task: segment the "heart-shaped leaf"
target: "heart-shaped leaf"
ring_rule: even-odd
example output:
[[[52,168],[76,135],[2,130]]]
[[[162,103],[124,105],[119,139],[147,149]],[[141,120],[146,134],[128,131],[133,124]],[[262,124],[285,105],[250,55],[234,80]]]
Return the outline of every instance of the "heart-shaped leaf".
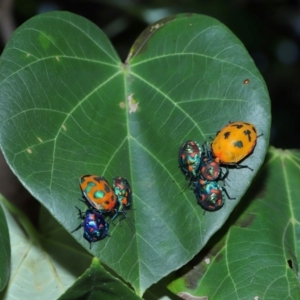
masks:
[[[226,27],[216,20],[202,15],[184,14],[166,18],[147,28],[133,45],[126,63],[122,64],[107,38],[95,25],[80,17],[66,12],[51,12],[31,19],[18,29],[4,50],[1,61],[0,96],[1,145],[8,163],[23,183],[38,200],[70,231],[78,226],[75,205],[85,208],[77,199],[81,196],[78,184],[79,177],[84,174],[104,175],[110,182],[114,176],[124,176],[129,180],[133,191],[133,210],[127,214],[133,229],[125,222],[110,229],[111,237],[93,245],[92,252],[133,286],[140,296],[152,284],[190,260],[205,244],[210,237],[224,222],[247,188],[263,160],[269,136],[270,110],[268,94],[263,80],[242,44]],[[201,144],[230,121],[252,122],[262,135],[254,152],[245,162],[255,170],[230,170],[228,192],[237,201],[227,201],[224,208],[217,212],[204,214],[196,202],[193,192],[182,188],[187,184],[178,166],[178,148],[185,140],[194,139]],[[74,235],[88,248],[88,244],[82,237],[82,231]]]
[[[271,148],[269,152],[264,166],[235,212],[230,218],[228,223],[227,232],[222,229],[219,236],[215,236],[213,247],[206,249],[199,256],[197,265],[190,264],[190,272],[186,272],[187,268],[185,268],[185,275],[170,285],[171,290],[176,293],[187,292],[195,296],[206,296],[211,299],[300,299],[300,287],[298,278],[299,270],[299,244],[300,240],[299,229],[299,203],[300,191],[299,187],[300,171],[300,151],[287,151]]]

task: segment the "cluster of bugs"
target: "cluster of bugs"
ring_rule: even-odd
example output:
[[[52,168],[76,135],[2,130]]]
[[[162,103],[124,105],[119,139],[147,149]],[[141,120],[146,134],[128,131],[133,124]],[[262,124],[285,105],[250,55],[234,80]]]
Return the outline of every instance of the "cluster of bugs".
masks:
[[[252,169],[248,166],[239,164],[243,159],[252,153],[256,145],[258,136],[254,125],[244,122],[231,122],[219,131],[214,139],[210,144],[206,142],[201,146],[195,140],[189,140],[183,143],[179,150],[179,164],[182,171],[193,187],[198,204],[206,211],[216,211],[222,208],[225,201],[225,196],[229,199],[236,199],[230,197],[225,187],[220,184],[220,181],[224,181],[228,174],[229,170],[229,166]],[[83,237],[91,244],[101,240],[108,236],[109,224],[119,216],[125,219],[127,210],[129,210],[131,205],[132,193],[130,185],[126,179],[122,177],[114,177],[112,187],[104,177],[95,175],[85,175],[80,177],[80,187],[82,194],[82,201],[88,206],[87,210],[83,213],[77,206],[79,218],[83,221],[71,232],[73,232],[83,227],[84,231]]]
[[[217,211],[223,207],[226,195],[228,199],[236,199],[230,197],[225,187],[221,186],[219,182],[224,181],[227,176],[229,171],[228,166],[233,166],[237,168],[247,168],[253,171],[249,166],[239,164],[243,159],[252,153],[256,145],[257,139],[257,132],[255,126],[249,123],[243,122],[231,122],[219,131],[211,144],[205,142],[201,147],[196,141],[190,140],[182,144],[179,150],[179,164],[182,171],[188,180],[192,183],[198,204],[206,211]]]
[[[116,219],[120,215],[122,219],[126,217],[126,211],[130,209],[132,193],[131,188],[127,180],[122,177],[114,177],[112,188],[104,177],[95,175],[85,175],[80,177],[80,187],[82,194],[82,200],[89,208],[83,213],[77,206],[79,217],[83,221],[79,226],[72,231],[73,232],[83,227],[84,231],[83,237],[90,243],[90,249],[91,247],[91,243],[99,241],[108,236],[109,227],[109,223]]]

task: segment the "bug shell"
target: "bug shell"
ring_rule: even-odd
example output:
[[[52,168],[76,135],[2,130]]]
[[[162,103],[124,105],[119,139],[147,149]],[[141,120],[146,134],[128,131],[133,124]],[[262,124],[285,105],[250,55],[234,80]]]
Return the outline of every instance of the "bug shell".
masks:
[[[200,167],[202,154],[202,150],[198,143],[196,141],[190,140],[182,144],[179,150],[179,164],[182,171],[185,175],[191,179],[195,178],[198,176],[198,172]]]
[[[216,211],[222,208],[224,204],[225,195],[224,195],[222,187],[215,181],[209,181],[199,180],[196,184],[195,189],[195,193],[198,203],[204,210],[209,211]]]
[[[115,211],[117,204],[117,197],[114,192],[105,178],[100,176],[94,175],[85,175],[80,178],[80,186],[83,196],[89,203],[93,207],[101,213],[110,212]]]
[[[91,243],[96,242],[103,239],[108,235],[109,225],[105,220],[102,214],[98,212],[90,210],[85,211],[85,216],[83,221],[84,233],[83,237],[88,241]]]
[[[89,209],[84,213],[77,207],[76,207],[78,211],[79,217],[82,221],[77,228],[76,228],[71,232],[74,232],[83,227],[84,229],[83,237],[90,243],[90,249],[91,247],[91,243],[93,243],[101,240],[108,236],[109,224],[106,222],[104,217],[100,212],[93,209]]]
[[[126,208],[127,208],[131,205],[131,201],[132,195],[131,188],[128,182],[125,178],[121,177],[115,177],[113,180],[113,189],[115,194],[116,194],[118,201],[118,210],[121,211]]]
[[[243,122],[232,122],[220,130],[217,134],[211,145],[212,153],[216,161],[223,164],[236,164],[238,163],[251,153],[256,145],[257,137],[257,132],[255,126],[249,123]]]

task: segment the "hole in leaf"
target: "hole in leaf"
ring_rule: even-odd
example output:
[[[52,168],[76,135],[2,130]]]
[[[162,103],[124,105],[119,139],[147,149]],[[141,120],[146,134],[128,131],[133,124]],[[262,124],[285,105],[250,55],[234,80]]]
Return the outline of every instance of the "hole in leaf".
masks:
[[[293,263],[291,259],[288,259],[287,262],[290,268],[293,269]]]

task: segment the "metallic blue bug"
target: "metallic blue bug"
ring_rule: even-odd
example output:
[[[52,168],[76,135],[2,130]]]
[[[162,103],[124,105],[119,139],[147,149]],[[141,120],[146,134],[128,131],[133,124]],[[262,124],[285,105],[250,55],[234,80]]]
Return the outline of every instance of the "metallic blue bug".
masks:
[[[179,150],[179,164],[182,171],[189,180],[197,179],[199,170],[201,163],[202,154],[202,150],[201,148],[197,142],[192,140],[189,140],[182,144]]]
[[[84,232],[83,236],[90,244],[90,249],[91,247],[91,243],[99,241],[103,239],[108,236],[109,225],[105,220],[102,214],[99,212],[93,209],[89,209],[84,213],[82,213],[80,209],[76,207],[78,209],[79,213],[79,218],[83,220],[83,221],[77,228],[72,231],[73,232],[77,230],[82,227],[84,228]]]

